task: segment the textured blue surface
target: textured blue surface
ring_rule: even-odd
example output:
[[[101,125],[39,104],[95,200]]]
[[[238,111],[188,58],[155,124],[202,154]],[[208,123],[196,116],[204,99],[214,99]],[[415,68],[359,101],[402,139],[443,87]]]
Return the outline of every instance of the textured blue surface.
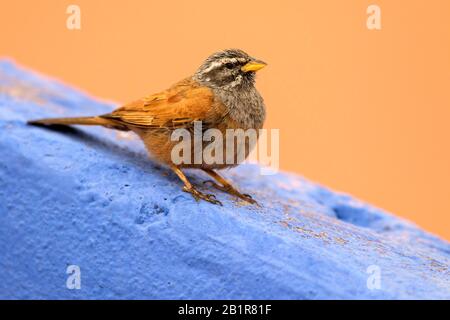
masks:
[[[203,202],[197,203],[187,194],[182,192],[179,180],[168,170],[149,161],[141,143],[131,135],[93,127],[63,133],[25,125],[26,120],[33,118],[70,115],[90,115],[109,111],[115,106],[97,100],[52,80],[17,67],[12,62],[0,61],[0,298],[103,298],[161,299],[184,298],[208,299],[219,298],[254,299],[379,298],[450,298],[449,264],[450,245],[443,241],[394,216],[342,194],[336,193],[293,174],[282,173],[272,176],[260,176],[257,165],[247,165],[225,172],[242,190],[253,194],[263,207],[248,206],[222,193],[216,193],[224,208]],[[66,289],[67,265],[78,265],[81,270],[81,290]],[[377,265],[381,273],[381,289],[369,290],[366,284],[368,278],[367,267]],[[199,185],[206,177],[196,172],[188,172],[193,180]]]

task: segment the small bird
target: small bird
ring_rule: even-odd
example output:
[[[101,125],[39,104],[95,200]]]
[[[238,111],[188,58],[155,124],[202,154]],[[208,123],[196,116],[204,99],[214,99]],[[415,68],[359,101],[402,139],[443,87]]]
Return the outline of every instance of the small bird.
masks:
[[[190,193],[197,201],[201,199],[214,204],[223,205],[213,194],[205,194],[198,190],[186,177],[181,168],[194,168],[202,170],[214,179],[206,181],[217,189],[228,193],[253,204],[257,203],[250,195],[241,193],[228,181],[216,172],[216,170],[235,166],[239,163],[217,163],[207,164],[204,160],[199,163],[190,163],[176,164],[172,161],[171,152],[177,142],[170,139],[175,129],[186,129],[192,133],[195,122],[201,121],[203,131],[214,128],[225,134],[227,129],[261,129],[265,119],[265,107],[263,99],[255,87],[255,73],[266,66],[265,62],[252,57],[240,49],[227,49],[210,55],[197,70],[193,76],[183,79],[164,91],[144,97],[138,100],[122,106],[110,113],[92,117],[54,118],[29,121],[30,125],[98,125],[113,129],[125,131],[133,131],[142,139],[151,156],[158,162],[169,166],[184,184],[183,191]],[[250,147],[245,150],[245,159],[251,151]],[[218,143],[214,140],[207,143]],[[225,139],[221,145],[225,145]]]

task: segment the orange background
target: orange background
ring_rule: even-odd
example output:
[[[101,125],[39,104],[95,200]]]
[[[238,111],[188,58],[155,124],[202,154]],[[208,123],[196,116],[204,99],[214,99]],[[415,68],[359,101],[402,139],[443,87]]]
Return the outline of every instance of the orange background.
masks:
[[[3,1],[0,8],[0,55],[13,57],[19,62],[48,74],[56,76],[97,96],[125,102],[159,90],[192,73],[206,56],[217,50],[236,46],[268,62],[269,66],[259,74],[257,85],[265,98],[268,108],[267,128],[280,128],[281,149],[280,158],[282,169],[294,171],[338,190],[342,190],[411,220],[428,230],[450,240],[450,120],[450,0],[371,0],[237,1],[193,0],[189,1],[109,0],[73,0]],[[379,5],[382,11],[382,31],[369,31],[366,27],[366,8],[373,3]],[[66,28],[66,8],[70,3],[81,6],[82,30],[72,32]]]

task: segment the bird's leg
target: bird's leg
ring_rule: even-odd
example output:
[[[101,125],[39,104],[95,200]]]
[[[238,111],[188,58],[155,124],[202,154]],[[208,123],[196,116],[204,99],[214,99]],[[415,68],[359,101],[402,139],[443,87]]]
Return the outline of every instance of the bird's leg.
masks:
[[[183,172],[182,172],[180,168],[176,166],[171,166],[171,168],[184,184],[183,191],[190,193],[194,198],[197,202],[201,199],[202,199],[211,203],[221,205],[223,204],[220,201],[216,199],[215,195],[211,194],[205,194],[196,189],[189,181]]]
[[[220,175],[218,173],[211,169],[201,169],[217,181],[217,182],[221,183],[219,184],[211,180],[208,180],[203,183],[208,183],[210,184],[217,189],[238,197],[252,204],[259,204],[249,195],[240,193],[233,185]]]

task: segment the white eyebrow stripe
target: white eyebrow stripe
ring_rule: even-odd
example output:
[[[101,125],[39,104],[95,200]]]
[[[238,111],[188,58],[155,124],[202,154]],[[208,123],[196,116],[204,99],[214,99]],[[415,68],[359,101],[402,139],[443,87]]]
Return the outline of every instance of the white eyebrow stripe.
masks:
[[[220,61],[215,61],[211,63],[208,68],[206,68],[203,72],[203,73],[207,73],[216,68],[221,66],[223,63]]]
[[[227,57],[216,61],[211,62],[211,63],[208,68],[207,68],[202,72],[207,73],[210,71],[227,63],[233,63],[239,62],[243,63],[247,61],[247,59],[245,58],[231,58]]]

